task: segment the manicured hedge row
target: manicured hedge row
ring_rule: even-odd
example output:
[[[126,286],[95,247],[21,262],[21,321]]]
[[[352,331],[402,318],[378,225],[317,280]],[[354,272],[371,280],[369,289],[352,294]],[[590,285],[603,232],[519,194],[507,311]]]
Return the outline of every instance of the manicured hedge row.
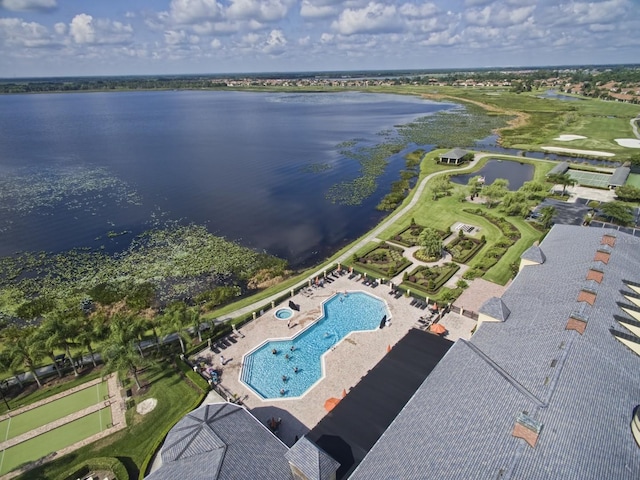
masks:
[[[413,271],[413,275],[407,275],[407,279],[403,281],[403,285],[407,288],[420,291],[430,295],[435,293],[459,270],[460,266],[454,263],[448,263],[439,267],[441,271],[439,275],[433,281],[433,287],[431,290],[425,285],[412,281],[411,279],[418,271],[429,268],[422,266]]]
[[[129,480],[129,476],[125,466],[116,457],[96,457],[86,461],[81,465],[76,467],[71,471],[67,472],[60,477],[61,480],[76,480],[79,478],[85,478],[86,475],[93,471],[98,471],[103,470],[112,472],[118,480]]]
[[[177,357],[176,362],[179,369],[192,384],[197,388],[201,390],[201,392],[206,393],[209,391],[209,385],[205,379],[201,375],[196,372],[184,361]]]
[[[469,270],[464,274],[464,278],[470,279],[478,277],[485,273],[498,262],[511,246],[515,244],[521,237],[520,231],[515,226],[505,219],[491,214],[481,209],[470,210],[465,208],[465,212],[481,216],[486,219],[499,228],[504,238],[486,250],[480,258],[475,264],[473,268]]]
[[[462,263],[466,263],[485,245],[486,241],[483,239],[478,240],[478,239],[463,237],[457,237],[446,246],[447,250],[451,251],[452,258],[455,262]],[[471,249],[466,249],[464,250],[456,248],[459,244],[466,241],[475,244]]]

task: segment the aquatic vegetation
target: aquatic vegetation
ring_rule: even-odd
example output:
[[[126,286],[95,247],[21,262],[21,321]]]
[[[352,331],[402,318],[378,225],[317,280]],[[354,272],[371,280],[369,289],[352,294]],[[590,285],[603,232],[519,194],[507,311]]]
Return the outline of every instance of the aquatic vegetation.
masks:
[[[11,217],[33,214],[48,215],[57,208],[63,206],[70,210],[85,211],[93,214],[112,205],[141,205],[141,198],[131,186],[113,175],[105,168],[54,165],[41,167],[22,168],[5,171],[0,178],[0,231],[5,231],[12,225]]]
[[[228,284],[246,285],[257,272],[273,271],[273,275],[281,275],[286,265],[286,261],[255,251],[211,234],[201,225],[183,226],[172,224],[166,228],[150,230],[136,237],[125,251],[112,255],[85,249],[77,249],[59,254],[23,253],[0,259],[0,314],[10,317],[19,317],[25,320],[36,317],[62,303],[88,297],[107,304],[126,298],[131,305],[150,304],[152,293],[158,303],[164,304],[176,299],[194,296],[221,283]]]
[[[435,146],[448,148],[472,146],[476,140],[486,137],[493,131],[506,125],[510,117],[489,113],[474,104],[447,111],[442,111],[417,119],[409,124],[396,126],[394,130],[384,130],[377,133],[383,140],[379,145],[364,145],[358,140],[343,142],[338,145],[339,152],[343,157],[357,161],[361,165],[360,175],[354,179],[344,181],[332,186],[326,194],[326,198],[333,203],[345,205],[357,205],[374,193],[378,186],[377,179],[384,171],[391,156],[401,151],[410,144],[422,146]],[[403,183],[394,185],[390,196],[381,203],[380,209],[385,210],[392,209],[402,201],[400,193],[405,187]],[[421,157],[416,154],[407,165],[411,169],[414,164],[418,165]]]

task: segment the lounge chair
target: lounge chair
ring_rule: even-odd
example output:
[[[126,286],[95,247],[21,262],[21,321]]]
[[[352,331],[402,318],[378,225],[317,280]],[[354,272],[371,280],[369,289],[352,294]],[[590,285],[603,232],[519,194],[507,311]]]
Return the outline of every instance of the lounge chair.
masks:
[[[417,305],[415,304],[419,301],[416,299],[414,297],[410,303],[411,306]]]

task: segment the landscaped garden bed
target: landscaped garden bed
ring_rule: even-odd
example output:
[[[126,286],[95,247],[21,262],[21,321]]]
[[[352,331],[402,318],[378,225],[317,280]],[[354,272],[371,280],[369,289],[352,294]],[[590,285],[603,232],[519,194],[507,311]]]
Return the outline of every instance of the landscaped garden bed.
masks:
[[[412,247],[418,245],[418,238],[425,227],[414,223],[413,223],[393,237],[393,241],[407,247]],[[436,230],[440,235],[443,240],[447,238],[451,233],[450,227],[448,230]]]
[[[479,239],[463,236],[459,236],[451,241],[446,247],[451,254],[454,261],[460,263],[466,263],[477,254],[487,241],[483,238]]]
[[[371,250],[358,258],[354,258],[354,265],[356,268],[361,267],[364,269],[380,275],[380,277],[391,277],[399,273],[412,263],[409,260],[403,257],[403,248],[390,245],[385,242],[382,242]]]
[[[454,263],[450,262],[442,265],[432,266],[418,266],[413,272],[405,274],[403,283],[407,288],[420,291],[430,295],[434,294],[459,270],[460,266]]]

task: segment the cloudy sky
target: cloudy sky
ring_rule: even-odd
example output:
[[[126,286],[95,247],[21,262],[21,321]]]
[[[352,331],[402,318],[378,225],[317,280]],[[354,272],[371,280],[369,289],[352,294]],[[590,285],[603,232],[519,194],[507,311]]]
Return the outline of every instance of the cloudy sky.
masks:
[[[328,70],[458,68],[509,66],[640,63],[640,0],[430,0],[220,0],[0,0],[0,77],[41,76],[258,72]]]

